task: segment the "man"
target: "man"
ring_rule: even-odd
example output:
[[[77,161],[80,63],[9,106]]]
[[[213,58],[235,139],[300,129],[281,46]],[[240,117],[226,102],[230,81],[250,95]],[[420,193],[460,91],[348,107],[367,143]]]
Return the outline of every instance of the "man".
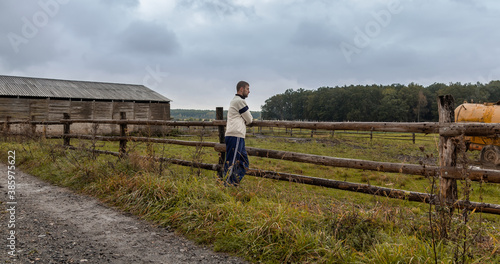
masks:
[[[239,184],[249,166],[249,162],[245,146],[246,125],[251,124],[253,119],[245,100],[250,92],[248,83],[244,81],[239,81],[236,87],[237,93],[230,103],[230,104],[227,116],[227,121],[225,137],[226,149],[226,160],[224,166],[224,174],[226,178],[226,183],[236,186]]]

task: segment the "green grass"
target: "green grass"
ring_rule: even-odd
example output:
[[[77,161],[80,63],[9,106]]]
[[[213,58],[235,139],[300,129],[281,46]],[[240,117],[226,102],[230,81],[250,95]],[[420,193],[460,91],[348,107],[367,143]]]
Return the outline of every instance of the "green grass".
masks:
[[[128,143],[132,155],[123,159],[102,155],[94,157],[85,152],[65,150],[55,146],[60,140],[50,140],[17,142],[10,140],[0,144],[0,158],[6,160],[7,150],[16,150],[18,167],[54,184],[68,187],[80,192],[95,196],[107,203],[143,217],[160,225],[169,226],[199,243],[210,245],[217,251],[229,252],[254,262],[277,263],[434,263],[433,237],[438,263],[461,263],[464,255],[467,263],[494,263],[500,261],[500,234],[498,230],[499,216],[473,213],[466,223],[457,212],[450,221],[446,237],[439,237],[439,216],[432,207],[432,230],[429,221],[429,205],[319,187],[246,176],[239,188],[227,188],[218,182],[214,172],[160,163],[140,158],[136,155],[152,155],[216,163],[219,157],[213,150],[160,144]],[[329,135],[320,135],[311,140],[306,135],[299,144],[290,139],[248,137],[246,146],[349,158],[415,163],[422,159],[428,161],[438,156],[435,136],[419,137],[415,145],[411,141],[389,140],[376,137],[372,140],[336,134],[332,139]],[[430,180],[420,176],[337,168],[250,157],[251,167],[382,186],[422,192],[430,191]],[[499,184],[474,184],[470,200],[497,203],[500,192]],[[97,142],[99,149],[118,151],[118,143]],[[90,142],[71,140],[74,146],[88,146]],[[205,141],[216,141],[216,137],[205,137]],[[201,140],[197,136],[182,140]],[[464,241],[468,248],[462,254]],[[470,159],[474,159],[477,154],[471,153]]]

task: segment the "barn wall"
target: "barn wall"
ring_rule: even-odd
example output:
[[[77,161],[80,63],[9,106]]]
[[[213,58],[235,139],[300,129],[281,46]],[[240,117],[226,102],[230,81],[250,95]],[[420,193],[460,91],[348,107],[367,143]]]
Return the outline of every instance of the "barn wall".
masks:
[[[11,116],[11,120],[31,120],[32,118],[36,121],[57,121],[64,118],[64,113],[69,113],[72,119],[120,119],[120,112],[125,112],[127,119],[144,120],[170,120],[170,104],[164,103],[146,103],[124,102],[84,101],[73,101],[67,100],[45,99],[11,98],[0,98],[0,120],[5,120],[7,116]],[[70,133],[84,133],[88,134],[93,133],[94,127],[92,124],[72,124]],[[119,125],[108,125],[100,124],[96,133],[101,134],[119,134]],[[37,131],[52,134],[61,134],[63,130],[63,125],[56,125],[54,126],[38,126]],[[163,128],[159,126],[155,127],[137,126],[129,125],[129,132],[138,131],[157,132]],[[12,131],[19,131],[23,129],[22,126],[11,126]]]
[[[93,120],[94,119],[111,119],[112,115],[113,108],[113,104],[110,102],[95,101],[94,104]]]
[[[134,104],[136,103],[130,102],[113,102],[113,107],[112,118],[113,120],[117,120],[121,119],[121,114],[120,116],[121,111],[126,113],[126,119],[133,119],[135,118],[134,114]],[[112,134],[119,134],[120,132],[119,125],[113,125],[111,126],[112,130]],[[134,128],[133,126],[128,126],[128,127],[129,132],[133,132]]]
[[[164,115],[165,119],[165,120],[169,120],[171,119],[170,104],[171,103],[166,103],[162,104],[164,105],[165,117]]]
[[[46,121],[48,118],[48,109],[49,105],[47,99],[30,99],[29,102],[29,115],[31,118],[31,120],[38,121]]]
[[[68,100],[48,100],[48,120],[51,121],[57,121],[63,119],[64,117],[63,113],[70,113],[70,108],[71,102]]]
[[[92,119],[94,115],[94,101],[70,101],[70,109],[69,113],[71,119]],[[71,125],[71,129],[70,133],[85,134],[93,134],[93,124],[88,123],[78,123]]]
[[[149,103],[149,120],[170,120],[170,104],[164,103]],[[162,134],[166,133],[169,129],[168,127],[160,126],[151,126],[143,129],[149,133]]]
[[[150,104],[148,103],[135,103],[134,106],[135,119],[138,120],[149,120],[150,114]]]
[[[24,99],[20,98],[0,98],[0,119],[5,120],[7,116],[11,116],[11,120],[26,120],[30,119],[30,105],[29,100]]]
[[[150,106],[150,113],[151,111],[150,119],[153,120],[169,120],[170,118],[170,104],[162,103],[151,103]]]
[[[93,105],[92,119],[100,120],[103,119],[111,119],[113,110],[113,105],[111,102],[95,101],[94,100]],[[97,130],[97,134],[108,134],[112,133],[112,125],[100,124]]]
[[[112,119],[120,119],[120,112],[125,112],[126,114],[126,118],[129,119],[134,119],[134,104],[136,103],[130,102],[113,102],[113,110]]]
[[[150,114],[150,110],[149,103],[135,103],[134,106],[134,119],[137,120],[149,120]],[[137,132],[141,134],[146,135],[150,132],[147,126],[141,125],[135,125],[131,128],[131,131]]]
[[[47,107],[47,120],[50,121],[58,121],[64,118],[63,113],[70,113],[70,101],[68,100],[56,100],[51,99],[47,100],[47,102],[48,106]],[[63,132],[63,127],[62,125],[58,125],[56,126],[46,126],[42,129],[44,130],[49,134],[59,134]]]
[[[92,101],[71,101],[70,105],[71,107],[70,115],[72,119],[92,119],[93,117],[93,110],[94,112],[93,106],[94,102]]]
[[[4,121],[6,117],[11,115],[11,111],[10,106],[12,103],[12,99],[8,98],[0,98],[0,120]]]

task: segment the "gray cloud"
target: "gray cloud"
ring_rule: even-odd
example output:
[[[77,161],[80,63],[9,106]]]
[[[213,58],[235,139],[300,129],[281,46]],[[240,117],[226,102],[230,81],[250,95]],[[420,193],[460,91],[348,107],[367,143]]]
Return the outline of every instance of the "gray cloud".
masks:
[[[329,24],[324,21],[302,21],[297,25],[296,30],[291,38],[291,43],[300,47],[308,49],[324,49],[331,50],[336,44],[342,42],[340,41],[346,37],[341,33],[336,25]]]
[[[241,5],[236,4],[229,0],[186,0],[178,2],[177,8],[186,10],[195,11],[200,11],[212,19],[222,20],[227,17],[230,17],[236,15],[253,16],[254,12],[253,8],[247,8]]]
[[[172,54],[180,49],[180,47],[175,33],[164,26],[161,25],[154,22],[138,21],[134,21],[120,34],[118,40],[124,48],[124,52],[129,52],[136,53],[139,55],[143,54],[164,55],[168,55]]]
[[[252,92],[247,101],[257,108],[269,97],[290,88],[314,89],[323,86],[375,83],[384,84],[418,82],[425,85],[435,82],[483,82],[500,77],[499,50],[500,33],[497,28],[500,3],[493,1],[448,0],[438,1],[355,1],[299,0],[289,1],[267,0],[245,1],[219,0],[139,0],[99,0],[77,1],[45,0],[27,3],[11,0],[2,0],[0,4],[0,71],[5,74],[102,81],[145,83],[174,101],[173,108],[213,108],[213,104],[223,104],[238,80],[243,79],[252,83]],[[348,57],[341,46],[344,42],[352,49]],[[151,70],[161,70],[160,77],[151,78]],[[13,48],[12,33],[26,39],[18,39]],[[37,32],[29,35],[31,27],[30,22]],[[62,2],[57,7],[46,4]]]
[[[140,1],[138,0],[100,0],[100,4],[101,3],[108,6],[109,7],[113,8],[118,7],[116,6],[130,8],[137,7],[140,5]]]
[[[61,32],[61,26],[54,18],[53,13],[48,12],[38,5],[33,5],[23,9],[19,4],[15,4],[11,1],[2,2],[0,21],[2,25],[0,32],[1,39],[0,44],[0,48],[2,52],[0,56],[6,67],[14,69],[24,69],[30,66],[44,64],[60,56],[62,53],[54,43],[58,40]]]

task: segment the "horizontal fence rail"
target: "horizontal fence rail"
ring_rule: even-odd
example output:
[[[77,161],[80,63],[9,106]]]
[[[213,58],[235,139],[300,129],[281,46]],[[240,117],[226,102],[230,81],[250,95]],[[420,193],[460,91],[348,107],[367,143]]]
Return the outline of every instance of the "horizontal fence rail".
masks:
[[[178,145],[200,147],[210,147],[214,148],[219,143],[213,142],[206,142],[188,141],[182,140],[166,139],[146,137],[122,136],[96,136],[88,135],[72,134],[68,134],[63,136],[47,136],[47,138],[55,139],[60,138],[70,138],[91,140],[106,141],[112,142],[115,141],[125,141],[138,142],[161,143]]]
[[[290,128],[317,130],[328,130],[332,131],[339,130],[389,132],[412,133],[421,133],[425,134],[438,133],[442,136],[452,137],[461,135],[468,136],[500,136],[500,123],[461,123],[443,124],[436,122],[425,122],[421,123],[401,122],[308,122],[286,121],[254,121],[248,127],[267,127]],[[58,121],[0,121],[0,125],[13,124],[48,125],[60,125],[78,123],[107,124],[125,124],[130,125],[161,126],[212,127],[225,126],[227,122],[223,120],[209,121],[171,121],[149,120],[128,120],[130,119],[118,120],[70,119],[62,119]]]
[[[442,175],[443,178],[456,179],[464,180],[464,169],[455,167],[445,167],[411,164],[401,163],[379,162],[366,160],[339,158],[292,152],[246,147],[248,155],[253,156],[275,159],[306,163],[328,166],[367,170],[383,172],[396,173],[436,177]],[[107,141],[118,141],[127,140],[133,142],[163,143],[177,145],[199,147],[212,147],[218,152],[226,152],[225,144],[213,142],[204,142],[154,138],[146,137],[142,137],[98,136],[69,134],[64,137],[81,139]],[[495,183],[500,183],[500,171],[484,169],[472,169],[465,169],[469,179],[473,181]],[[61,136],[54,136],[48,138],[64,138]]]
[[[342,190],[368,194],[379,196],[418,202],[434,204],[438,204],[437,196],[432,194],[408,191],[375,186],[364,184],[353,183],[328,179],[278,172],[252,169],[248,169],[246,175],[277,180],[304,184]],[[466,201],[456,201],[452,207],[461,209],[466,208],[480,212],[500,215],[500,205],[485,203],[481,203]],[[203,169],[208,170],[217,171],[221,169],[221,165],[188,161],[162,157],[152,157],[140,156],[145,159],[152,158],[158,161],[167,162],[173,164]],[[117,152],[98,150],[83,148],[78,148],[70,146],[70,149],[85,151],[121,157],[121,153]]]
[[[307,163],[319,165],[376,171],[398,173],[436,177],[442,175],[442,177],[452,179],[465,179],[463,169],[454,167],[448,167],[428,166],[412,164],[379,162],[363,160],[339,158],[292,152],[271,150],[247,147],[247,153],[252,156]],[[480,169],[466,169],[469,179],[476,181],[481,181],[493,183],[500,183],[500,171]],[[220,144],[216,144],[215,150],[219,152],[226,152],[225,145]]]
[[[255,121],[249,126],[266,127],[295,128],[318,130],[343,130],[366,131],[395,132],[420,133],[430,134],[431,133],[437,133],[439,128],[439,123],[412,123],[390,122],[307,122],[285,121]]]

